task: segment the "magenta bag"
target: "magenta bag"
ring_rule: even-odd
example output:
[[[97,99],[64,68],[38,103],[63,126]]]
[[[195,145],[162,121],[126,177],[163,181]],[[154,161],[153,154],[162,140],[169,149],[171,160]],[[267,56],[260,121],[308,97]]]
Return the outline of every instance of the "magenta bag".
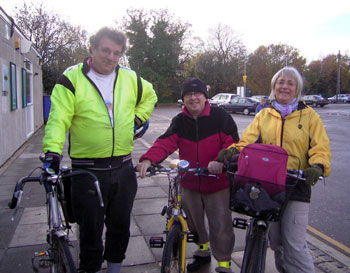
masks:
[[[247,183],[263,187],[270,196],[273,196],[281,192],[285,191],[286,178],[287,174],[287,168],[288,154],[284,148],[275,145],[254,143],[246,146],[241,150],[238,160],[238,168],[234,180],[234,187],[243,188]]]

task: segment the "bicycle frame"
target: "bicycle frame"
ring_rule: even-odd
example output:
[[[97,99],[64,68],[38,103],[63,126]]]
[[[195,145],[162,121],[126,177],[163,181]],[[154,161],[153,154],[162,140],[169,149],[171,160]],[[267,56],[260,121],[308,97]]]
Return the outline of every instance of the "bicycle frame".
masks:
[[[181,271],[185,273],[186,259],[187,239],[189,232],[188,226],[186,221],[183,215],[183,210],[181,206],[181,195],[178,191],[178,187],[177,190],[177,195],[175,198],[175,206],[172,210],[172,214],[167,224],[166,229],[166,233],[168,233],[173,225],[175,224],[173,223],[179,222],[181,226],[182,230],[182,235],[183,237],[181,241],[181,249],[183,254],[181,258]],[[176,188],[179,185],[175,185]]]
[[[69,230],[70,227],[65,226],[61,211],[62,206],[59,200],[58,199],[58,194],[57,189],[58,185],[52,186],[48,185],[44,187],[46,188],[51,187],[50,191],[48,192],[47,193],[47,221],[49,228],[49,233],[53,233],[57,235],[59,237],[66,237],[68,240],[68,233],[66,230],[70,231]]]

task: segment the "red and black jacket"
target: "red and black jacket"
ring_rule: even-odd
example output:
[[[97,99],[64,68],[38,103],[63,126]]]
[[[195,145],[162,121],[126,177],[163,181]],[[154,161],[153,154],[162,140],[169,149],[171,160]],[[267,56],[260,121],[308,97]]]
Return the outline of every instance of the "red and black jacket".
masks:
[[[236,124],[232,118],[225,110],[218,107],[211,107],[207,101],[203,112],[195,120],[184,106],[182,113],[175,116],[166,132],[158,138],[150,149],[140,158],[140,162],[148,158],[153,163],[161,162],[178,149],[179,149],[179,158],[189,161],[191,168],[198,167],[207,167],[209,162],[216,160],[219,152],[230,145],[239,141],[239,137]],[[186,188],[198,191],[204,193],[213,193],[229,187],[229,183],[225,172],[217,178],[198,176],[191,174],[185,174],[181,185]]]

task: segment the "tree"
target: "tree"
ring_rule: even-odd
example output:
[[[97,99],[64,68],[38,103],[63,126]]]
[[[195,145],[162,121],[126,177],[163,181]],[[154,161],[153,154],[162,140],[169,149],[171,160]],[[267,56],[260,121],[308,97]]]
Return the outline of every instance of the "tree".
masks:
[[[298,50],[290,46],[283,44],[274,45],[272,44],[267,47],[261,46],[257,49],[249,56],[247,64],[247,73],[248,77],[247,86],[254,91],[254,94],[268,95],[271,90],[271,80],[273,76],[276,72],[282,68],[287,65],[294,66],[302,74],[304,73],[306,64],[306,59],[300,56]]]
[[[45,92],[50,93],[59,75],[69,66],[83,60],[88,54],[86,43],[87,42],[86,33],[87,32],[78,27],[73,26],[61,19],[59,15],[52,12],[48,12],[44,7],[42,3],[37,5],[31,2],[28,6],[25,2],[22,7],[15,7],[15,16],[16,23],[23,32],[27,39],[31,40],[34,48],[38,51],[42,58],[43,68],[43,79]]]
[[[329,97],[336,94],[338,79],[338,59],[337,55],[332,54],[327,56],[321,60],[311,62],[309,65],[305,74],[306,84],[307,90],[309,94],[321,94],[325,97]],[[348,55],[343,55],[345,56],[341,56],[340,65],[340,82],[341,84],[340,89],[341,93],[350,93],[350,59]]]
[[[244,60],[246,54],[246,50],[238,36],[233,30],[233,29],[226,25],[219,24],[210,30],[210,35],[204,50],[200,52],[192,59],[185,72],[187,75],[196,76],[202,79],[211,86],[211,96],[219,92],[235,92],[237,88],[241,83]]]
[[[183,42],[188,25],[176,20],[169,14],[167,10],[151,10],[149,13],[141,9],[134,9],[126,11],[128,16],[123,19],[123,27],[129,39],[130,47],[126,53],[131,67],[142,76],[151,81],[158,92],[160,102],[174,101],[178,98],[179,92],[179,81],[178,76],[181,72],[180,57],[183,52]]]

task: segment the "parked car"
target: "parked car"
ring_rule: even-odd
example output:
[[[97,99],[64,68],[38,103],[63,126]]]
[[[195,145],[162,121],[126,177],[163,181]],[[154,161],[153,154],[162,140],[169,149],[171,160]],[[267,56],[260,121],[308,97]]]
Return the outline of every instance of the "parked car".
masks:
[[[224,109],[228,112],[231,113],[236,113],[240,112],[246,114],[244,115],[248,115],[251,113],[255,113],[256,108],[259,104],[259,101],[253,98],[236,96],[229,102],[219,104],[218,106]]]
[[[338,98],[335,97],[337,96],[335,95],[331,97],[327,100],[331,103],[336,103],[336,99],[337,99],[338,102],[350,103],[350,95],[348,94],[338,94]]]
[[[226,103],[230,102],[233,98],[238,96],[237,94],[229,93],[219,93],[215,95],[210,99],[209,98],[209,103],[212,105],[218,105],[222,103]]]
[[[177,103],[182,109],[182,107],[184,104],[183,100],[182,99],[178,99]]]
[[[301,99],[304,100],[307,105],[312,105],[314,107],[318,107],[316,106],[323,107],[328,104],[329,104],[328,100],[324,98],[320,95],[304,95],[306,96],[302,96]]]
[[[268,96],[264,95],[254,95],[250,97],[259,101],[259,102],[263,99],[264,99],[268,102],[269,101]]]

